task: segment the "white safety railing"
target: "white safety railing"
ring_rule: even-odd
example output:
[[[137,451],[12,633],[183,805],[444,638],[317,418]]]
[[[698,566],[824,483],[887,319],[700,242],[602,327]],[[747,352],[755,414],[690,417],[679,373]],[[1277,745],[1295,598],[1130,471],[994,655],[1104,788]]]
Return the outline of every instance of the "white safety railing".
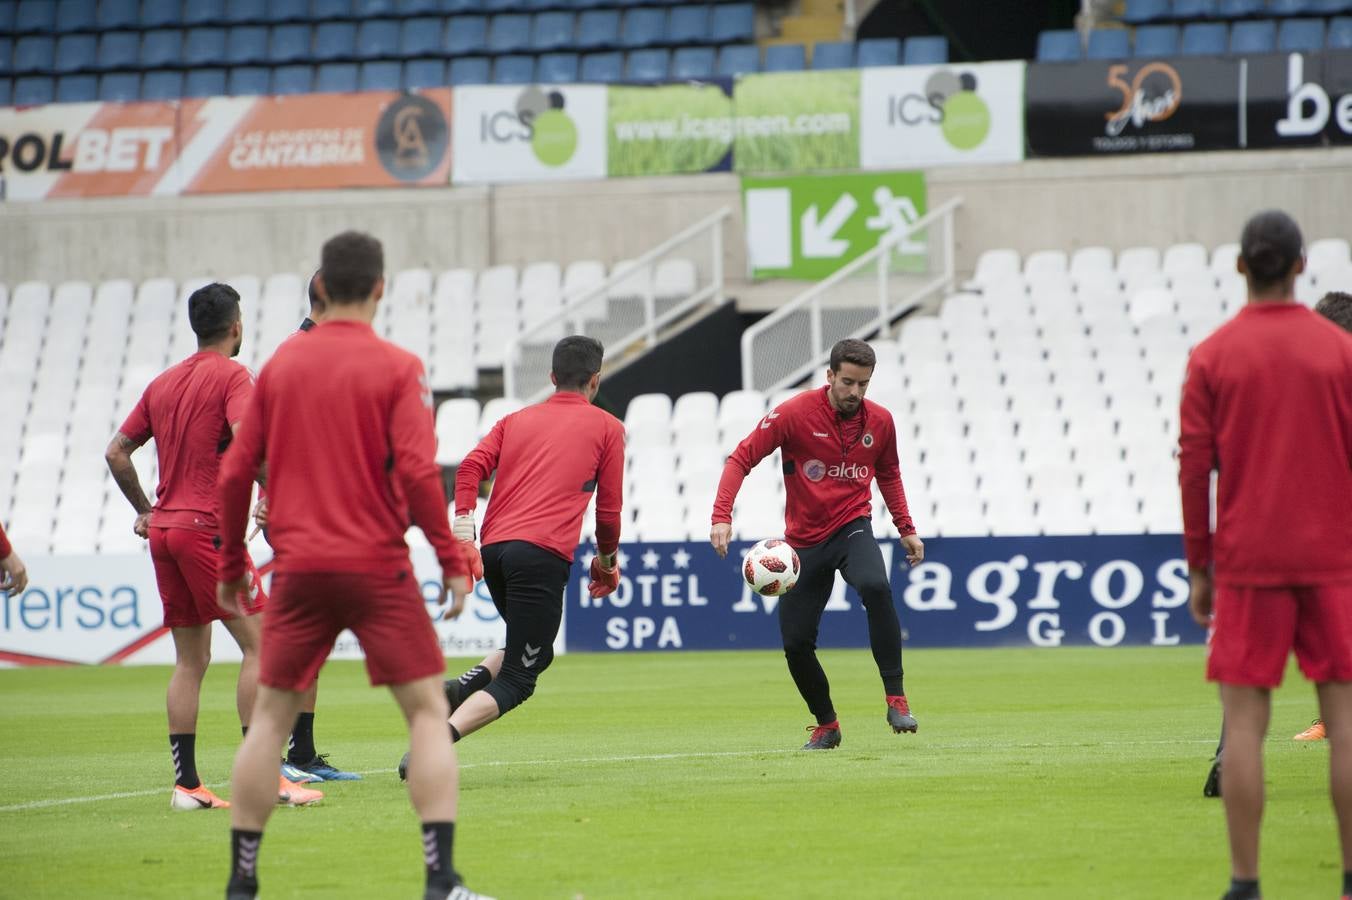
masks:
[[[504,395],[534,403],[550,393],[550,356],[554,343],[566,334],[581,334],[596,337],[604,343],[608,362],[624,358],[638,347],[647,348],[656,344],[661,330],[710,300],[719,305],[725,300],[724,229],[733,212],[726,206],[676,234],[626,264],[615,266],[604,281],[585,291],[566,298],[560,310],[530,325],[507,343],[504,360]],[[676,294],[662,295],[662,262],[679,260],[675,270],[693,274],[693,279]]]
[[[831,346],[841,339],[883,335],[895,320],[934,294],[953,290],[955,278],[954,257],[954,215],[963,202],[961,197],[951,199],[904,228],[889,234],[873,249],[849,263],[744,331],[741,340],[742,388],[770,392],[797,384],[827,360]],[[892,264],[895,250],[904,242],[928,230],[927,266],[918,283],[915,277],[908,279],[909,290],[894,303]],[[876,306],[826,302],[831,292],[871,265],[876,266]]]

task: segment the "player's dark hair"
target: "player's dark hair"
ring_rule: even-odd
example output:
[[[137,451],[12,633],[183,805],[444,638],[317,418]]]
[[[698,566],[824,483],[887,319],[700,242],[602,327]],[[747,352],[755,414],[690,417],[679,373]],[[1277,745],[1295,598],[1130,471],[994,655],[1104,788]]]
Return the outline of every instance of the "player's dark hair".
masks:
[[[1314,307],[1315,312],[1323,316],[1347,331],[1352,332],[1352,294],[1336,291],[1332,291],[1325,294]]]
[[[236,290],[227,284],[211,283],[196,290],[188,297],[188,314],[190,326],[202,346],[217,343],[228,335],[231,327],[241,316],[239,303],[240,297]]]
[[[307,287],[307,296],[311,312],[322,310],[324,306],[323,298],[318,294],[318,282],[321,274],[321,270],[316,270],[309,281]]]
[[[592,376],[601,370],[604,354],[603,345],[596,339],[580,335],[573,335],[564,338],[557,343],[553,349],[551,366],[558,388],[577,390],[585,387]]]
[[[831,371],[839,372],[842,363],[849,363],[871,369],[876,366],[876,356],[873,350],[866,342],[856,339],[845,339],[836,343],[831,349],[829,364]]]
[[[1294,267],[1303,255],[1304,241],[1298,225],[1290,216],[1280,210],[1271,210],[1255,214],[1245,225],[1240,240],[1240,254],[1245,264],[1250,282],[1255,290],[1264,291],[1280,285],[1290,276]]]
[[[383,248],[380,241],[370,235],[354,231],[347,231],[330,239],[323,245],[321,257],[321,272],[329,301],[341,305],[361,302],[370,297],[384,272]]]

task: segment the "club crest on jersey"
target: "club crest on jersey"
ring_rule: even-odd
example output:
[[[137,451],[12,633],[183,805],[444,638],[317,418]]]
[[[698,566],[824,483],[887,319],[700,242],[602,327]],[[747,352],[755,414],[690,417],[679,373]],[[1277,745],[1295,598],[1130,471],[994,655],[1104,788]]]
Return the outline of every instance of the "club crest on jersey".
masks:
[[[868,448],[873,447],[874,439],[871,433],[866,432],[863,436],[861,442],[863,447]]]
[[[802,471],[804,475],[809,481],[818,482],[827,474],[827,466],[822,460],[812,459],[804,463]]]

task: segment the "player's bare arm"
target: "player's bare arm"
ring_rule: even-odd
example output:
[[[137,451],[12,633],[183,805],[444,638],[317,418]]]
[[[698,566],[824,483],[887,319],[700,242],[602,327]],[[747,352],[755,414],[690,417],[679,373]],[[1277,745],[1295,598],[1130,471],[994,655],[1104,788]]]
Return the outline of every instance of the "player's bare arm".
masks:
[[[0,560],[0,596],[7,593],[16,595],[21,593],[26,589],[28,582],[28,576],[25,564],[15,551],[11,551],[9,555]]]
[[[131,456],[141,445],[119,431],[114,436],[105,453],[105,458],[116,484],[135,510],[137,517],[133,527],[136,534],[143,538],[148,537],[148,525],[152,507],[141,486]]]

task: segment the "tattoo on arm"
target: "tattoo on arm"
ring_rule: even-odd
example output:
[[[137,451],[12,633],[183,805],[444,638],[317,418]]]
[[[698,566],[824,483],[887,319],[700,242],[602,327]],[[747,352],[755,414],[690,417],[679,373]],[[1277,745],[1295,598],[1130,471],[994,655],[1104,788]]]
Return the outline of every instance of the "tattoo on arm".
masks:
[[[106,461],[117,485],[139,515],[151,512],[152,507],[141,486],[138,475],[130,457],[131,452],[141,446],[119,432],[112,442],[106,454]]]

